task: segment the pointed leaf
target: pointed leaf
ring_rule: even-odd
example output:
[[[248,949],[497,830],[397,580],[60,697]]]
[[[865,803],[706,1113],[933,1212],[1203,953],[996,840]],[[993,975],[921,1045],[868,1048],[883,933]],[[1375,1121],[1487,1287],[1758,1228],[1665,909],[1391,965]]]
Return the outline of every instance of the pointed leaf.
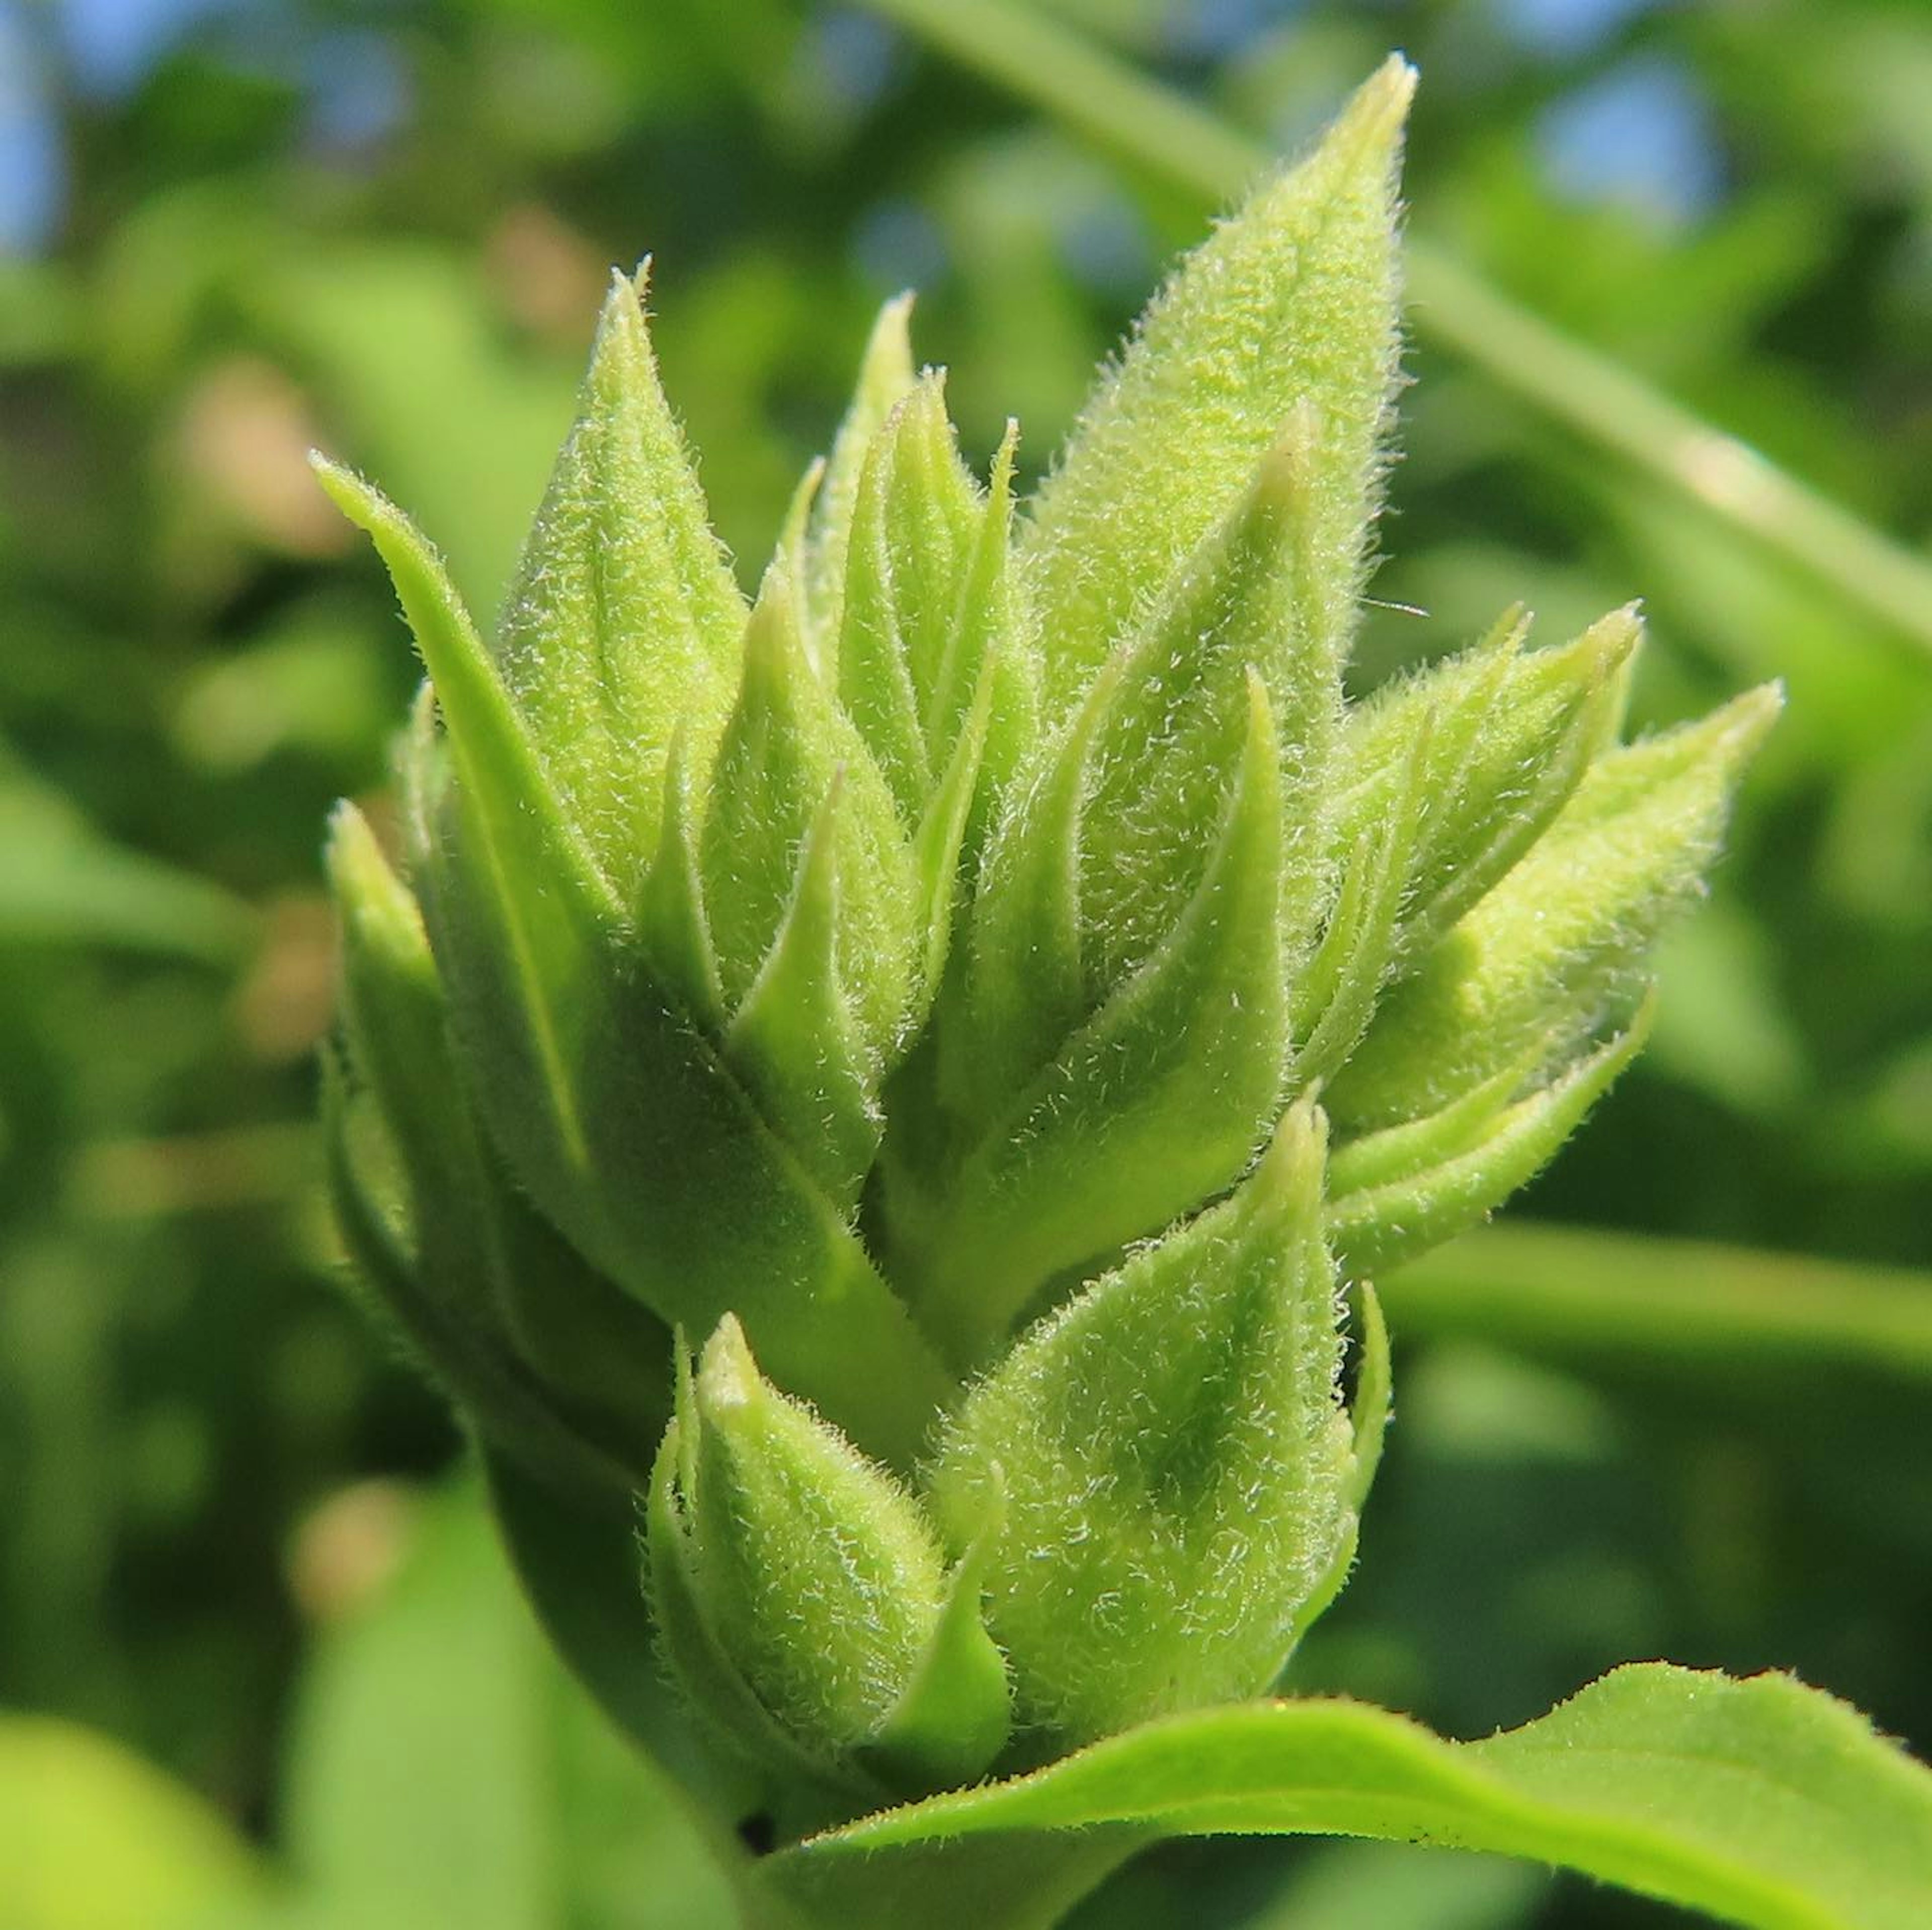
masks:
[[[1647,1001],[1628,1029],[1546,1088],[1533,1092],[1469,1134],[1468,1144],[1453,1152],[1439,1142],[1424,1150],[1420,1134],[1408,1149],[1417,1160],[1409,1170],[1380,1176],[1373,1185],[1350,1187],[1348,1170],[1337,1158],[1338,1182],[1330,1198],[1329,1237],[1348,1272],[1358,1277],[1384,1272],[1477,1224],[1547,1163],[1597,1101],[1638,1054],[1649,1032],[1653,1001]],[[1398,1127],[1355,1143],[1368,1152],[1379,1138],[1415,1130]]]
[[[1049,703],[1063,713],[1124,634],[1130,619],[1228,509],[1298,403],[1312,402],[1320,429],[1312,466],[1312,555],[1320,559],[1322,628],[1338,657],[1352,631],[1396,352],[1394,177],[1400,132],[1414,79],[1407,63],[1394,58],[1355,96],[1313,154],[1266,183],[1184,265],[1150,309],[1118,370],[1087,408],[1058,472],[1040,493],[1027,554],[1036,604],[1052,623]]]
[[[1033,703],[1029,642],[1018,620],[1008,562],[1015,427],[1010,424],[986,492],[979,490],[958,457],[938,375],[929,373],[897,406],[876,436],[865,460],[850,544],[838,656],[839,699],[889,778],[904,823],[915,826],[928,810],[933,784],[949,763],[979,692],[984,666],[999,663],[994,700],[1002,752],[1009,755],[1030,732]]]
[[[714,535],[692,461],[660,386],[638,284],[617,274],[605,305],[572,431],[560,456],[504,604],[497,658],[566,813],[620,893],[628,896],[655,847],[664,762],[674,734],[683,728],[699,772],[706,767],[730,699],[746,611],[728,561]]]
[[[682,1004],[695,1023],[716,1032],[724,1023],[724,993],[704,904],[704,889],[685,733],[680,731],[672,740],[664,766],[664,797],[660,815],[657,848],[639,893],[636,914],[637,934],[659,983]]]
[[[940,1080],[952,1110],[976,1124],[994,1112],[1018,1086],[1033,1077],[1088,1011],[1079,896],[1080,848],[1092,748],[1124,667],[1124,657],[1109,664],[1081,707],[1040,754],[1024,787],[1010,798],[989,847],[974,904],[964,972],[956,1008],[940,1020]]]
[[[1291,1086],[1295,1090],[1307,1090],[1346,1061],[1368,1027],[1396,961],[1401,917],[1411,860],[1427,805],[1421,779],[1430,734],[1425,718],[1383,814],[1361,831],[1345,864],[1322,935],[1292,987],[1288,1001],[1292,1035]]]
[[[836,948],[842,911],[837,868],[837,824],[842,785],[835,778],[800,853],[791,903],[763,967],[731,1022],[724,1041],[725,1055],[762,1112],[790,1145],[827,1197],[846,1211],[854,1208],[878,1143],[881,1121],[875,1090],[878,1067],[862,1048],[839,981]]]
[[[1004,1509],[998,1509],[949,1578],[941,1613],[905,1689],[866,1752],[896,1788],[938,1790],[966,1784],[982,1773],[1005,1747],[1012,1722],[1006,1663],[985,1628],[982,1598],[995,1536],[1004,1521]]]
[[[1283,880],[1295,902],[1284,905],[1285,922],[1299,932],[1312,903],[1320,856],[1316,831],[1330,745],[1340,713],[1340,661],[1316,606],[1308,473],[1312,421],[1304,409],[1262,463],[1227,517],[1208,534],[1134,632],[1094,736],[1080,860],[1080,913],[1090,995],[1100,997],[1157,947],[1195,888],[1246,728],[1245,681],[1250,665],[1261,673],[1276,719],[1282,764]]]
[[[868,1047],[882,1056],[899,1041],[905,1023],[918,949],[910,856],[884,779],[851,725],[825,691],[802,649],[793,590],[780,569],[769,572],[747,632],[742,683],[719,749],[700,843],[706,910],[728,1006],[734,1009],[746,997],[776,938],[791,902],[797,859],[836,773],[843,770],[844,801],[836,820],[837,865],[844,908],[838,932],[839,971]]]
[[[525,1143],[536,1151],[548,1188],[591,1212],[594,1186],[575,1065],[586,1015],[583,993],[613,907],[557,805],[519,718],[433,552],[398,510],[347,472],[319,463],[321,482],[347,516],[370,535],[389,570],[428,671],[450,738],[455,776],[452,808],[465,825],[461,914],[475,936],[468,954],[488,972],[501,1042],[491,1095],[526,1121]]]
[[[886,301],[878,316],[863,354],[854,395],[835,441],[814,502],[808,530],[805,599],[812,629],[822,638],[835,640],[838,634],[847,553],[866,452],[892,410],[912,388],[916,379],[908,334],[914,296],[908,292]]]
[[[1379,1299],[1366,1278],[1359,1280],[1350,1296],[1362,1356],[1349,1412],[1352,1438],[1348,1464],[1341,1482],[1343,1530],[1326,1572],[1310,1590],[1296,1614],[1290,1638],[1294,1647],[1339,1596],[1353,1569],[1359,1545],[1361,1511],[1378,1471],[1386,1431],[1391,1416],[1392,1374],[1388,1334]]]
[[[1700,723],[1604,756],[1594,767],[1550,830],[1384,1001],[1367,1038],[1324,1095],[1337,1125],[1360,1131],[1432,1112],[1528,1055],[1545,1068],[1559,1064],[1588,1038],[1634,1009],[1645,982],[1646,955],[1662,928],[1696,893],[1718,848],[1732,792],[1745,763],[1775,718],[1781,699],[1769,688],[1743,697]]]
[[[1419,779],[1430,805],[1409,858],[1400,934],[1404,952],[1418,959],[1528,850],[1574,793],[1592,759],[1610,741],[1622,706],[1624,676],[1640,640],[1642,626],[1633,607],[1612,613],[1563,649],[1525,652],[1527,619],[1507,616],[1478,648],[1380,693],[1352,713],[1336,760],[1350,786],[1336,807],[1336,840],[1344,850],[1387,813],[1404,782],[1419,732],[1426,728],[1429,745]]]

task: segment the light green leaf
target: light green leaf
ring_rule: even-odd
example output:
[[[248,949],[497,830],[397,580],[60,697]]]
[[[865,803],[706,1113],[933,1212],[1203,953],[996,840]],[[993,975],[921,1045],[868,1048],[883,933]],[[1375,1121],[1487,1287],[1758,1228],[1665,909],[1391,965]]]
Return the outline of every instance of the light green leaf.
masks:
[[[1010,566],[1012,473],[1017,430],[1010,422],[985,491],[977,487],[958,457],[938,374],[928,373],[891,412],[866,453],[849,545],[837,656],[837,688],[841,703],[886,775],[907,828],[920,825],[981,700],[990,703],[992,776],[1003,784],[1030,738],[1034,723],[1036,673],[1022,597]]]
[[[638,896],[636,915],[637,936],[661,984],[680,1002],[697,1023],[716,1033],[724,1023],[724,995],[705,911],[693,790],[682,733],[673,739],[665,762],[664,802],[660,817],[658,847]]]
[[[1172,573],[1231,508],[1298,405],[1312,404],[1318,437],[1310,466],[1311,550],[1322,570],[1317,604],[1329,654],[1339,658],[1352,632],[1396,352],[1394,181],[1397,148],[1414,76],[1406,62],[1394,58],[1360,91],[1310,159],[1267,183],[1186,262],[1150,309],[1120,365],[1087,408],[1058,472],[1041,491],[1025,552],[1030,587],[1052,626],[1048,702],[1063,712],[1119,642],[1136,607],[1160,594]]]
[[[462,1002],[460,966],[472,966],[490,982],[500,1078],[489,1081],[490,1100],[524,1123],[519,1137],[537,1158],[526,1182],[574,1202],[577,1218],[596,1215],[594,1185],[575,1065],[586,986],[602,926],[616,910],[560,809],[518,716],[433,550],[394,505],[349,472],[318,460],[317,475],[344,514],[370,535],[388,567],[431,680],[450,739],[455,776],[448,806],[464,826],[466,851],[434,885],[430,910],[475,922],[472,943],[446,949],[440,963]]]
[[[313,1908],[293,1918],[358,1930],[413,1930],[434,1923],[504,1930],[568,1923],[598,1930],[736,1930],[728,1882],[737,1860],[698,1822],[664,1771],[620,1738],[584,1700],[542,1643],[494,1545],[488,1516],[465,1488],[412,1500],[387,1526],[400,1566],[380,1592],[319,1632],[297,1698],[282,1829],[295,1899]],[[634,1589],[626,1590],[631,1613],[643,1619]],[[646,1656],[641,1687],[653,1686]]]
[[[886,785],[856,732],[825,689],[802,646],[794,588],[778,567],[766,575],[746,634],[742,682],[718,752],[700,842],[706,910],[728,1003],[734,1010],[748,995],[779,934],[792,901],[798,857],[837,773],[846,794],[833,823],[841,890],[837,949],[840,976],[867,1047],[881,1059],[902,1038],[919,953],[911,856]]]
[[[1030,1776],[887,1812],[806,1843],[766,1865],[766,1878],[809,1905],[820,1923],[862,1912],[872,1885],[891,1884],[896,1850],[922,1860],[932,1848],[979,1838],[994,1860],[1046,1830],[1076,1830],[1094,1848],[1113,1833],[1335,1833],[1490,1851],[1550,1862],[1756,1930],[1913,1930],[1932,1918],[1932,1776],[1844,1705],[1783,1675],[1740,1680],[1652,1663],[1620,1668],[1540,1721],[1480,1743],[1446,1743],[1400,1716],[1359,1704],[1320,1701],[1255,1704],[1177,1716],[1102,1743]]]
[[[864,351],[854,392],[813,498],[805,543],[804,600],[809,629],[820,646],[820,661],[829,661],[839,631],[848,546],[866,454],[892,410],[912,388],[916,379],[908,333],[913,295],[902,292],[882,306]]]
[[[1420,778],[1429,741],[1426,718],[1380,817],[1363,826],[1352,850],[1342,855],[1336,891],[1320,938],[1290,989],[1291,1085],[1296,1090],[1306,1089],[1345,1062],[1367,1029],[1394,966],[1411,857],[1427,804]]]
[[[1197,885],[1247,726],[1245,681],[1250,667],[1260,674],[1274,712],[1282,760],[1283,922],[1298,941],[1318,895],[1322,797],[1342,703],[1338,640],[1324,631],[1310,501],[1312,419],[1304,407],[1262,462],[1236,503],[1171,579],[1160,602],[1134,627],[1119,674],[1108,681],[1091,745],[1080,845],[1079,908],[1088,996],[1095,1003],[1159,947]]]
[[[896,1788],[939,1790],[962,1785],[980,1775],[1005,1747],[1012,1722],[1006,1662],[986,1629],[982,1600],[994,1538],[1004,1520],[1004,1506],[994,1505],[980,1535],[950,1574],[940,1614],[902,1695],[888,1714],[868,1752]]]
[[[716,537],[688,454],[660,385],[638,283],[614,276],[571,433],[559,457],[506,601],[495,652],[504,680],[537,746],[563,809],[620,897],[632,895],[655,846],[664,763],[673,737],[682,730],[697,776],[703,778],[731,698],[745,619],[744,603]]]
[[[953,1112],[975,1125],[993,1115],[1017,1086],[1035,1076],[1088,1011],[1079,894],[1080,854],[1090,752],[1125,664],[1117,658],[1101,673],[1081,707],[1060,729],[1008,803],[987,854],[973,907],[962,984],[937,1018],[942,1089]]]
[[[1628,1028],[1550,1083],[1508,1105],[1500,1103],[1517,1081],[1508,1070],[1438,1114],[1356,1140],[1336,1158],[1328,1220],[1328,1233],[1346,1272],[1354,1278],[1375,1275],[1455,1236],[1482,1219],[1540,1170],[1641,1049],[1650,1028],[1655,1001],[1648,998]]]
[[[242,955],[255,928],[250,908],[214,883],[109,841],[90,826],[66,798],[33,778],[0,747],[0,945],[108,946],[227,964]]]
[[[764,1114],[791,1146],[825,1195],[845,1211],[853,1210],[878,1145],[883,1119],[875,1098],[878,1062],[862,1045],[842,987],[836,953],[842,909],[838,865],[838,818],[844,789],[836,774],[799,853],[791,901],[765,962],[731,1020],[724,1039],[724,1054]]]
[[[1647,956],[1660,930],[1698,892],[1718,850],[1742,768],[1775,718],[1782,699],[1769,687],[1742,697],[1700,723],[1601,757],[1545,835],[1434,949],[1419,970],[1386,997],[1365,1040],[1323,1095],[1338,1125],[1363,1131],[1435,1110],[1527,1056],[1544,1068],[1556,1066],[1598,1030],[1633,1011],[1646,981]]]
[[[1513,613],[1477,648],[1383,691],[1350,712],[1335,766],[1348,785],[1335,808],[1336,843],[1345,852],[1390,811],[1406,783],[1419,735],[1427,732],[1418,779],[1430,805],[1409,856],[1399,943],[1411,959],[1419,958],[1530,848],[1574,792],[1590,760],[1612,739],[1621,709],[1624,674],[1641,637],[1641,624],[1633,608],[1610,614],[1563,649],[1525,652],[1528,619]]]
[[[961,616],[975,616],[963,595],[986,508],[957,453],[939,373],[929,371],[893,409],[866,453],[850,544],[837,661],[838,697],[886,772],[904,821],[916,823],[974,688],[970,666],[962,698],[946,672]]]

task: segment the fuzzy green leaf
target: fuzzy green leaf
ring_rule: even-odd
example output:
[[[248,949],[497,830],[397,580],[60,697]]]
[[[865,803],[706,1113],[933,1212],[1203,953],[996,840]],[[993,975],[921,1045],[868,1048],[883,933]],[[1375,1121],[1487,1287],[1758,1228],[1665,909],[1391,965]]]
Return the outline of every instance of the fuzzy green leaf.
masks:
[[[929,810],[935,787],[952,759],[989,675],[994,775],[1003,781],[1032,735],[1035,703],[1033,651],[1009,562],[1016,429],[1010,424],[986,491],[979,490],[959,460],[938,375],[928,373],[892,412],[866,451],[848,550],[837,658],[838,697],[890,783],[904,824],[916,826]]]
[[[1294,981],[1289,996],[1292,1086],[1307,1090],[1346,1061],[1366,1032],[1395,964],[1402,913],[1415,844],[1428,805],[1421,780],[1429,739],[1425,719],[1379,817],[1362,827],[1342,864],[1337,889],[1320,940]]]
[[[901,1860],[954,1868],[963,1887],[976,1863],[1029,1851],[1042,1832],[1072,1831],[1096,1854],[1113,1835],[1129,1847],[1157,1835],[1336,1833],[1492,1851],[1554,1863],[1756,1930],[1913,1930],[1932,1918],[1932,1776],[1845,1706],[1783,1675],[1740,1680],[1652,1663],[1618,1669],[1541,1719],[1479,1743],[1446,1743],[1401,1716],[1354,1704],[1316,1701],[1260,1704],[1180,1716],[1111,1740],[1030,1776],[890,1812],[808,1842],[765,1866],[764,1877],[818,1924],[862,1920],[873,1894],[904,1887]],[[968,1839],[983,1842],[983,1859],[961,1855]]]
[[[996,1507],[980,1536],[952,1569],[940,1614],[908,1686],[866,1754],[897,1787],[938,1790],[959,1785],[980,1775],[1004,1749],[1012,1725],[1011,1698],[1005,1659],[986,1629],[982,1599],[993,1539],[1004,1518],[1003,1507]]]
[[[760,971],[732,1020],[724,1041],[725,1056],[766,1116],[793,1148],[826,1197],[848,1212],[854,1206],[880,1137],[881,1117],[874,1095],[877,1068],[861,1043],[841,985],[836,951],[842,910],[838,865],[838,820],[844,787],[836,778],[800,850],[790,904]]]
[[[635,916],[636,934],[659,984],[682,1005],[694,1022],[715,1033],[723,1030],[725,999],[705,910],[693,789],[686,748],[688,739],[681,732],[673,739],[664,766],[664,795],[660,817],[657,848],[638,895]]]
[[[345,470],[319,463],[321,482],[347,516],[370,535],[390,572],[429,674],[449,741],[448,772],[433,754],[425,712],[414,742],[410,802],[430,919],[451,935],[436,948],[460,1028],[468,1008],[488,1008],[483,1098],[494,1117],[517,1122],[512,1150],[525,1182],[600,1242],[608,1236],[590,1151],[580,1071],[585,1038],[595,1024],[596,968],[616,909],[558,806],[520,719],[434,552],[400,511]],[[442,807],[459,828],[451,839],[436,835],[427,821]]]
[[[854,394],[812,499],[804,543],[804,597],[808,625],[820,647],[820,661],[830,661],[840,628],[848,547],[866,453],[892,411],[914,387],[916,378],[908,334],[913,295],[904,292],[883,304],[864,351]]]
[[[1699,724],[1608,754],[1597,762],[1550,830],[1431,952],[1418,972],[1389,994],[1361,1047],[1324,1094],[1338,1125],[1365,1131],[1438,1110],[1516,1063],[1554,1068],[1605,1026],[1628,1017],[1642,994],[1648,952],[1669,919],[1696,895],[1716,853],[1742,766],[1774,719],[1781,700],[1774,688],[1748,694]]]
[[[938,1019],[941,1086],[951,1110],[974,1124],[992,1116],[1017,1087],[1034,1077],[1088,1011],[1079,893],[1080,856],[1090,760],[1125,664],[1117,658],[1096,681],[1082,708],[1061,727],[1011,801],[988,853],[972,913],[962,982]]]
[[[1352,634],[1396,353],[1394,178],[1401,129],[1414,80],[1412,69],[1394,58],[1362,88],[1307,160],[1267,182],[1184,265],[1149,310],[1122,362],[1087,408],[1060,466],[1040,494],[1025,554],[1030,588],[1052,625],[1049,701],[1063,712],[1126,632],[1130,619],[1232,507],[1298,405],[1312,405],[1317,432],[1309,485],[1321,628],[1336,658]]]
[[[1109,681],[1091,743],[1079,856],[1079,908],[1088,996],[1096,1001],[1156,949],[1196,886],[1247,725],[1244,682],[1250,666],[1262,677],[1274,715],[1282,760],[1284,920],[1298,934],[1316,897],[1322,788],[1342,701],[1337,640],[1324,631],[1312,545],[1311,417],[1304,408],[1264,460],[1228,516],[1210,532],[1133,632],[1118,676]]]
[[[1630,1027],[1546,1086],[1504,1107],[1505,1086],[1519,1083],[1508,1071],[1428,1119],[1370,1135],[1344,1149],[1334,1161],[1328,1218],[1328,1234],[1347,1272],[1357,1278],[1378,1274],[1445,1241],[1478,1222],[1540,1170],[1640,1050],[1649,1032],[1654,1001],[1647,999]]]
[[[985,510],[959,457],[945,406],[942,377],[930,371],[894,409],[867,451],[853,524],[837,657],[838,696],[886,772],[907,822],[916,821],[956,729],[963,703],[953,705],[950,730],[939,712],[955,630],[965,608],[962,591]]]
[[[1407,865],[1400,944],[1410,958],[1418,958],[1502,877],[1550,824],[1615,731],[1626,673],[1642,632],[1634,608],[1612,613],[1563,649],[1525,652],[1528,619],[1514,614],[1502,620],[1481,646],[1384,691],[1351,713],[1336,763],[1348,786],[1335,807],[1335,841],[1345,851],[1389,812],[1406,783],[1418,737],[1426,731],[1427,749],[1416,778],[1430,803]]]
[[[499,664],[567,815],[620,895],[629,895],[655,847],[665,760],[673,736],[684,730],[699,774],[706,768],[730,700],[746,611],[727,559],[714,535],[692,463],[661,388],[642,304],[640,283],[616,275],[602,315],[575,422],[557,462],[506,598],[496,650]]]
[[[842,886],[836,946],[839,975],[867,1048],[881,1059],[898,1043],[906,1023],[920,946],[911,856],[883,778],[850,724],[825,690],[802,644],[794,591],[780,568],[768,574],[746,635],[742,683],[718,751],[700,845],[706,913],[728,1004],[733,1011],[746,998],[776,942],[791,904],[800,853],[836,776],[842,772],[844,798],[835,821],[837,871]]]
[[[1259,1167],[1228,1202],[1141,1252],[1028,1335],[970,1397],[946,1440],[931,1479],[937,1503],[956,1543],[974,1541],[998,1510],[987,1575],[988,1624],[1011,1659],[1021,1715],[1062,1740],[1082,1741],[1177,1709],[1259,1692],[1285,1662],[1303,1604],[1331,1566],[1348,1530],[1342,1491],[1350,1460],[1349,1431],[1336,1391],[1340,1354],[1334,1269],[1322,1236],[1323,1134],[1318,1115],[1305,1105],[1287,1115]]]

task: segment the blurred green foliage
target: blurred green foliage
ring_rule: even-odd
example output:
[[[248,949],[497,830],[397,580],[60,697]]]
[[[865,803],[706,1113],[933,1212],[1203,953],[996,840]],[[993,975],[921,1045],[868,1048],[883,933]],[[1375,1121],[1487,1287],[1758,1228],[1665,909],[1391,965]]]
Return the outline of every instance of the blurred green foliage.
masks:
[[[652,251],[659,345],[722,528],[741,559],[764,555],[798,469],[827,436],[873,306],[908,283],[976,462],[1016,411],[1030,466],[1046,464],[1091,367],[1207,209],[1183,184],[1080,139],[865,10],[753,0],[299,0],[134,7],[13,1],[1,10],[0,502],[0,1785],[68,1788],[70,1841],[125,1843],[136,1896],[149,1854],[236,1920],[633,1926],[711,1920],[661,1788],[603,1733],[538,1649],[466,1500],[406,1498],[452,1461],[453,1431],[340,1298],[308,1125],[333,971],[317,853],[331,800],[383,800],[388,740],[416,677],[386,589],[309,481],[310,443],[375,472],[443,543],[465,592],[490,607],[561,433],[607,268]],[[1639,595],[1655,628],[1638,717],[1672,721],[1773,673],[1792,692],[1706,912],[1676,943],[1654,1048],[1526,1208],[1575,1227],[1723,1242],[1725,1290],[1748,1307],[1792,1285],[1754,1263],[1755,1248],[1884,1264],[1883,1308],[1856,1347],[1831,1342],[1836,1275],[1811,1283],[1808,1316],[1744,1342],[1676,1346],[1666,1314],[1618,1325],[1616,1293],[1660,1264],[1629,1239],[1465,1249],[1466,1302],[1391,1283],[1401,1400],[1359,1576],[1297,1669],[1297,1685],[1371,1694],[1462,1735],[1526,1717],[1622,1658],[1796,1669],[1932,1748],[1932,655],[1858,599],[1433,343],[1425,319],[1359,673],[1364,683],[1474,635],[1520,597],[1552,637]],[[1423,69],[1408,175],[1415,236],[1918,552],[1932,530],[1932,28],[1911,0],[1649,6],[1640,1],[1058,0],[1050,10],[1274,146],[1293,146],[1390,45]],[[1089,1907],[1092,1923],[1634,1925],[1666,1914],[1489,1863],[1269,1845],[1193,1845],[1134,1866]],[[171,1770],[280,1860],[274,1904],[210,1817],[57,1718]],[[0,1888],[20,1896],[50,1833],[0,1832]],[[1549,1317],[1539,1278],[1586,1284],[1593,1314]],[[28,1906],[27,1926],[158,1919]]]

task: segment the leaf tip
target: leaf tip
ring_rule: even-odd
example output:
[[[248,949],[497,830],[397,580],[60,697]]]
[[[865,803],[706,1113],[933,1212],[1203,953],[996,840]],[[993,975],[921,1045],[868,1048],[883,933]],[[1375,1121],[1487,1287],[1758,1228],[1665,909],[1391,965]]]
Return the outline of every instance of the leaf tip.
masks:
[[[1393,148],[1401,136],[1418,80],[1418,70],[1402,52],[1394,52],[1358,91],[1341,115],[1336,133],[1363,153]]]

